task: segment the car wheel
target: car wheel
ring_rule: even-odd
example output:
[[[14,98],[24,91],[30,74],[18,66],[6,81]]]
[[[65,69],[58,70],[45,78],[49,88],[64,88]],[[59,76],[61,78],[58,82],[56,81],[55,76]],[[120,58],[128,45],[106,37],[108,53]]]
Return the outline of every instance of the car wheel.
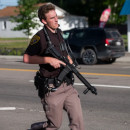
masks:
[[[109,58],[106,62],[109,64],[114,63],[116,60],[116,58]]]
[[[95,51],[91,49],[87,49],[83,52],[82,56],[82,60],[84,64],[88,65],[92,65],[97,63],[97,59]]]

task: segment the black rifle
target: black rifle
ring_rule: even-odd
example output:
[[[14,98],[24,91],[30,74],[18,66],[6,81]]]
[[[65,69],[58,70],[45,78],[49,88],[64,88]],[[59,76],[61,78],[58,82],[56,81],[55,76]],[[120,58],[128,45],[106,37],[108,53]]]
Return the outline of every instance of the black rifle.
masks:
[[[48,42],[47,54],[48,53],[52,54],[55,58],[56,58],[64,62],[66,65],[63,70],[60,74],[58,79],[59,81],[59,82],[63,80],[64,76],[68,74],[70,72],[74,73],[84,84],[87,88],[85,91],[82,92],[85,94],[90,90],[93,94],[97,95],[97,91],[95,87],[91,86],[91,84],[80,74],[76,68],[77,67],[73,64],[70,64],[67,58],[61,55],[55,48],[53,44],[52,44],[50,39],[44,27],[43,29],[45,33],[46,37],[46,38]]]

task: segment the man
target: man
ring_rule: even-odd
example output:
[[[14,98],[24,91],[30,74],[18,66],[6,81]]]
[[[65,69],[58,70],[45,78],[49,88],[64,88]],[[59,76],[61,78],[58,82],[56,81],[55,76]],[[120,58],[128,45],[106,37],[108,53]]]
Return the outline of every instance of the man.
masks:
[[[47,37],[44,30],[45,29],[52,43],[60,54],[68,58],[69,62],[72,64],[73,62],[71,58],[68,54],[66,50],[62,49],[61,50],[61,45],[64,41],[61,35],[61,33],[60,29],[58,29],[59,25],[58,24],[58,19],[57,15],[55,11],[55,7],[51,4],[46,4],[42,6],[41,6],[38,11],[38,16],[40,20],[44,25],[44,29],[43,29],[37,32],[33,37],[28,47],[25,52],[23,59],[25,63],[35,64],[39,64],[40,67],[39,72],[40,70],[40,75],[43,79],[47,79],[47,81],[51,81],[52,79],[56,79],[62,70],[63,66],[66,66],[66,64],[53,56],[50,54],[46,53],[46,52],[48,45]],[[62,116],[63,108],[67,112],[69,119],[70,123],[69,126],[71,130],[84,130],[83,119],[80,101],[77,91],[73,88],[72,83],[71,83],[67,81],[63,81],[59,87],[57,88],[54,82],[48,83],[50,82],[44,83],[42,87],[45,88],[46,84],[49,86],[48,89],[43,95],[42,91],[39,95],[42,101],[44,110],[47,118],[48,120],[44,126],[44,123],[41,127],[47,127],[43,129],[50,130],[57,130],[60,128],[62,121]],[[51,91],[49,88],[55,88],[55,91]],[[40,127],[39,127],[36,129],[40,129]],[[70,80],[71,82],[71,77]]]

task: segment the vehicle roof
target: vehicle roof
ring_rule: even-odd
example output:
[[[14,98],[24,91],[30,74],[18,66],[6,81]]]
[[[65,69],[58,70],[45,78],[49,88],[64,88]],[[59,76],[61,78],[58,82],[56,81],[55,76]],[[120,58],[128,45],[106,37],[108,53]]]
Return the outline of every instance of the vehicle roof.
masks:
[[[64,32],[69,31],[82,30],[99,30],[112,31],[119,31],[117,29],[113,28],[105,28],[93,27],[90,27],[86,28],[75,28],[68,30],[62,31]]]

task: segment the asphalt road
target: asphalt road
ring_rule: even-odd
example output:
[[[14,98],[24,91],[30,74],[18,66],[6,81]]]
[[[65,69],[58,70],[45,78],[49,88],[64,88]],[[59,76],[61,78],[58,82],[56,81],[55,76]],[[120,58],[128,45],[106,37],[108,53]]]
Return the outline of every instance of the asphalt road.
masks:
[[[98,93],[97,97],[90,92],[85,95],[81,93],[85,90],[85,86],[75,77],[75,83],[74,87],[78,90],[80,97],[82,105],[85,126],[86,130],[130,130],[130,62],[121,62],[117,61],[116,63],[112,64],[100,64],[91,66],[81,65],[81,69],[78,69],[88,81],[97,88]],[[36,91],[33,85],[33,78],[38,67],[37,65],[30,65],[22,63],[22,58],[1,58],[0,61],[0,130],[25,130],[29,129],[31,124],[44,121],[46,118]],[[69,130],[67,114],[63,111],[63,122],[60,130]]]

